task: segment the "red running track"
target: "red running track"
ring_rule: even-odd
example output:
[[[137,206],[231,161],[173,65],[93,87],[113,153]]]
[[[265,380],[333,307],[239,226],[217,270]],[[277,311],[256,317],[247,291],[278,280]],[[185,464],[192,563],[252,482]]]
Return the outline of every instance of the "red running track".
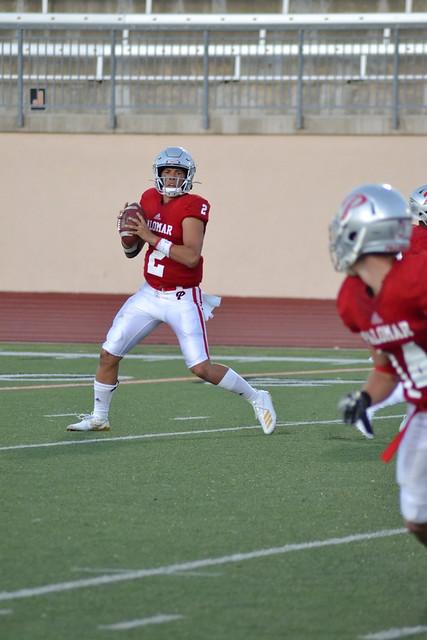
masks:
[[[318,347],[362,348],[363,344],[360,338],[351,334],[341,323],[332,300],[225,297],[207,326],[210,345],[235,346],[239,345],[252,346]],[[68,342],[99,343],[103,341],[114,315],[128,295],[0,292],[0,342]],[[176,344],[176,338],[167,326],[161,325],[145,340],[143,344]]]

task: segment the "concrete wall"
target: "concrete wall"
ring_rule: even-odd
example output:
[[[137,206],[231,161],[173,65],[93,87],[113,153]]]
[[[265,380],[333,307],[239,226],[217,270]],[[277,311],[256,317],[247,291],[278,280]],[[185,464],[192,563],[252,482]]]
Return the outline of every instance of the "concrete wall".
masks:
[[[328,253],[328,224],[341,199],[349,190],[363,182],[389,182],[407,195],[413,188],[427,181],[425,166],[425,137],[383,136],[188,136],[27,134],[0,134],[1,217],[2,229],[0,244],[0,290],[7,291],[125,293],[134,291],[140,283],[141,258],[129,261],[123,256],[115,229],[116,215],[123,202],[138,199],[141,192],[150,186],[152,158],[161,148],[173,144],[185,146],[192,152],[198,166],[196,191],[211,200],[212,208],[204,249],[206,262],[204,288],[207,292],[238,296],[329,298],[334,296],[341,277],[333,272]]]
[[[298,129],[296,114],[279,115],[270,113],[266,110],[258,110],[256,114],[250,113],[231,114],[211,111],[209,117],[209,126],[207,130],[201,113],[185,114],[154,114],[118,113],[116,119],[115,135],[125,134],[152,135],[150,134],[173,136],[178,129],[182,136],[203,135],[322,135],[341,135],[345,136],[358,135],[427,135],[427,120],[426,115],[399,113],[399,130],[394,129],[393,117],[388,113],[366,114],[351,113],[351,107],[346,108],[346,113],[332,114],[305,114],[303,118],[303,129]],[[24,114],[24,126],[20,129],[17,125],[17,113],[12,111],[3,110],[0,114],[0,133],[43,133],[48,134],[79,133],[84,134],[89,133],[108,134],[113,133],[110,118],[106,111],[93,113],[29,112]],[[236,95],[236,104],[241,99]],[[347,96],[346,101],[352,102]]]

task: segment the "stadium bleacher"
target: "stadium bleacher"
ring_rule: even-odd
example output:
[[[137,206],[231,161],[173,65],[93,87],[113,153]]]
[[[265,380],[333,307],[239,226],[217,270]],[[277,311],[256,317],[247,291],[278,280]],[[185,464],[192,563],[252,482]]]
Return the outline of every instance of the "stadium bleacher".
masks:
[[[75,0],[71,2],[67,0],[3,0],[2,5],[3,11],[20,12],[29,12],[46,11],[58,13],[65,12],[88,13],[113,13],[117,12],[124,13],[258,13],[343,13],[396,12],[418,12],[427,10],[427,0]]]
[[[97,0],[66,2],[59,0],[17,0],[1,4],[8,10],[0,15],[0,130],[28,127],[38,130],[63,130],[64,123],[73,130],[110,129],[166,132],[175,128],[177,115],[186,132],[290,132],[300,129],[329,133],[380,133],[400,128],[407,132],[425,132],[427,62],[426,13],[414,13],[427,9],[427,0],[320,1],[288,0],[242,2],[238,0],[174,0],[158,2],[154,0]]]

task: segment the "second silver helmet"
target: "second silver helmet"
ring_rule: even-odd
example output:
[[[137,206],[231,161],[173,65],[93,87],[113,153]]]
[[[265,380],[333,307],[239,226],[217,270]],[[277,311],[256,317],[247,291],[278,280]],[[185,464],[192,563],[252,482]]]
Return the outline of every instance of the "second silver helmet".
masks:
[[[359,257],[366,254],[396,254],[407,249],[409,245],[412,228],[412,220],[407,203],[401,194],[389,185],[383,184],[367,184],[354,189],[344,200],[329,227],[331,259],[336,270],[352,273],[352,267]]]
[[[426,225],[427,225],[427,184],[419,187],[412,192],[409,199],[409,203],[410,211],[416,220],[420,221]]]

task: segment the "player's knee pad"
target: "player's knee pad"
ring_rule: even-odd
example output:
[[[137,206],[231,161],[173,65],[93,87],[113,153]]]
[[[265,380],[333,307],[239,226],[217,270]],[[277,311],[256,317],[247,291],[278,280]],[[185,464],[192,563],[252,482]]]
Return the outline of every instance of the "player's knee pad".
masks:
[[[123,331],[120,326],[115,326],[113,325],[110,329],[107,334],[106,339],[102,346],[102,348],[107,354],[115,356],[120,356],[123,354],[125,343],[125,336]]]

